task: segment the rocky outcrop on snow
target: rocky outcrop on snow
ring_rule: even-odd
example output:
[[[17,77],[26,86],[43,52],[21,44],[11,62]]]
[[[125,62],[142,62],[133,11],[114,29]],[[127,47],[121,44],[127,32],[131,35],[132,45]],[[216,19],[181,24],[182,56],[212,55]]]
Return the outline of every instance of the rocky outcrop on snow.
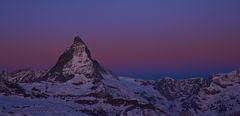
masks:
[[[163,79],[157,82],[155,88],[169,101],[173,101],[169,108],[173,110],[177,111],[179,116],[181,114],[186,115],[196,115],[203,116],[208,115],[219,116],[238,116],[240,112],[239,107],[240,109],[240,89],[239,91],[240,86],[239,79],[240,79],[239,70],[235,70],[229,73],[220,73],[214,75],[208,79],[197,79],[181,80],[167,79]]]
[[[18,70],[14,72],[9,73],[7,72],[2,72],[3,77],[4,79],[14,83],[28,83],[35,82],[41,78],[46,75],[47,71],[36,71],[29,69],[22,69]]]
[[[15,83],[10,82],[2,78],[0,78],[0,95],[8,96],[11,95],[24,95],[25,91],[22,87]]]
[[[209,86],[210,81],[205,79],[198,79],[180,80],[176,80],[168,78],[166,78],[156,82],[156,84],[155,88],[164,96],[169,100],[175,100],[179,98],[185,98],[187,97],[198,93],[200,89],[205,87]]]

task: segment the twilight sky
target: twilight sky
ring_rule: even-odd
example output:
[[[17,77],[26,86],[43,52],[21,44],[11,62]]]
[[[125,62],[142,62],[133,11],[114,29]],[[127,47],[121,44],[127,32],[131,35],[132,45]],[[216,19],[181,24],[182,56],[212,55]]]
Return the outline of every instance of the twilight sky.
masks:
[[[92,52],[94,58],[106,67],[118,74],[140,78],[149,79],[156,79],[168,75],[177,78],[186,78],[198,76],[205,76],[212,73],[229,71],[240,67],[240,1],[238,0],[172,0],[73,0],[1,0],[0,3],[0,70],[14,70],[20,68],[47,69],[55,64],[59,55],[63,52],[65,48],[71,45],[75,35],[79,35],[85,41]]]

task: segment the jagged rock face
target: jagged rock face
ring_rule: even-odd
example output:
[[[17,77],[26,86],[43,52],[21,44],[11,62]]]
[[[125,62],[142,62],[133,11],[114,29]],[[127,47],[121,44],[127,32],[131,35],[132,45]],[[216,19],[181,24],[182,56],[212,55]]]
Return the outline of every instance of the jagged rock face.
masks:
[[[1,94],[6,96],[13,95],[24,95],[25,91],[24,89],[17,84],[15,83],[10,82],[2,78],[0,78],[0,96]]]
[[[29,69],[21,69],[19,70],[18,70],[14,72],[9,73],[5,72],[2,72],[3,77],[4,79],[14,83],[29,83],[37,81],[40,77],[41,78],[46,75],[47,71],[36,71]]]
[[[231,72],[232,73],[224,74],[219,74],[213,75],[211,79],[213,82],[214,83],[224,88],[224,87],[232,85],[235,83],[240,83],[240,69],[236,70]]]
[[[209,80],[202,79],[198,79],[182,80],[177,80],[166,78],[167,79],[163,79],[157,82],[156,83],[155,88],[163,95],[169,100],[174,100],[181,97],[185,97],[190,96],[197,93],[201,88],[209,86]]]
[[[99,69],[103,69],[99,64],[98,62],[92,59],[91,54],[87,46],[86,45],[79,36],[76,36],[72,45],[67,49],[65,51],[60,57],[57,62],[55,66],[47,73],[46,77],[51,80],[57,81],[64,82],[73,78],[76,74],[80,75],[84,75],[86,78],[90,79],[97,80],[101,78],[100,71]]]
[[[201,112],[209,110],[209,112],[215,113],[219,113],[223,115],[236,116],[234,115],[238,116],[239,115],[240,99],[239,89],[240,87],[240,80],[239,69],[237,70],[235,70],[229,73],[221,73],[214,75],[209,79],[211,82],[209,85],[209,86],[203,88],[195,95],[198,100],[196,101],[195,99],[195,102],[198,102],[200,109],[201,107]]]

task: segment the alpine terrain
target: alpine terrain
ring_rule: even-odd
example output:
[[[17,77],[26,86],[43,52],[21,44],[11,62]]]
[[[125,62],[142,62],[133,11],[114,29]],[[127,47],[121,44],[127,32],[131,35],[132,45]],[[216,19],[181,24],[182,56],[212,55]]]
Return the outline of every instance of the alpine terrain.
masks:
[[[105,68],[95,60],[92,57],[89,49],[79,36],[76,36],[72,44],[59,58],[56,64],[49,71],[37,71],[25,69],[19,70],[15,72],[6,72],[4,71],[0,73],[0,116],[240,116],[240,68],[229,73],[223,74],[222,73],[212,75],[207,79],[197,78],[186,80],[176,80],[169,77],[159,80],[144,80],[128,78],[115,75]]]

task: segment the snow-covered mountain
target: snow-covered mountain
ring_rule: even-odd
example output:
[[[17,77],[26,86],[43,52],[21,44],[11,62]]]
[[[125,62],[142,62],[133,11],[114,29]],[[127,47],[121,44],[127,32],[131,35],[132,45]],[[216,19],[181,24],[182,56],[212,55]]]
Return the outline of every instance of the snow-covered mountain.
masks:
[[[83,116],[87,115],[94,116],[210,116],[240,116],[240,69],[231,72],[226,74],[216,74],[207,79],[198,78],[186,80],[175,80],[169,77],[157,81],[149,80],[142,80],[116,76],[102,66],[95,60],[91,56],[90,52],[86,45],[78,35],[74,40],[73,44],[60,56],[55,66],[48,71],[19,70],[11,73],[5,72],[0,73],[0,116],[10,116],[14,115],[33,116],[56,116],[60,115],[67,116]]]
[[[102,72],[106,72],[100,65],[97,61],[92,59],[91,54],[88,48],[79,36],[76,36],[72,45],[67,49],[65,51],[60,57],[57,62],[55,66],[49,71],[45,77],[43,77],[43,81],[45,79],[55,81],[64,82],[71,79],[75,77],[75,75],[83,75],[84,77],[85,78],[91,80],[95,80],[95,81],[102,78],[100,73]]]

